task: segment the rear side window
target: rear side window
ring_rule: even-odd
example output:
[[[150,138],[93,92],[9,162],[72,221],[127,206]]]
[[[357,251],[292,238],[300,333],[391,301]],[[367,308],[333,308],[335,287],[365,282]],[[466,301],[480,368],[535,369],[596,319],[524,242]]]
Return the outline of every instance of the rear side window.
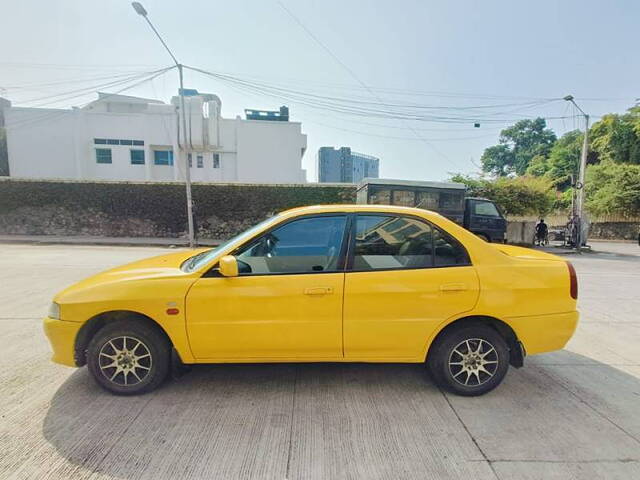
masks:
[[[355,225],[354,249],[351,270],[356,271],[388,270],[395,269],[412,269],[466,265],[471,264],[468,255],[464,247],[450,235],[427,222],[411,217],[407,217],[380,215],[357,215]]]
[[[352,269],[358,271],[396,269],[410,269],[430,267],[433,265],[432,250],[432,227],[427,223],[410,217],[359,215],[356,220],[355,231],[355,245]]]
[[[434,227],[433,241],[434,243],[434,263],[436,267],[470,265],[471,263],[467,252],[460,242],[459,242],[450,235]]]

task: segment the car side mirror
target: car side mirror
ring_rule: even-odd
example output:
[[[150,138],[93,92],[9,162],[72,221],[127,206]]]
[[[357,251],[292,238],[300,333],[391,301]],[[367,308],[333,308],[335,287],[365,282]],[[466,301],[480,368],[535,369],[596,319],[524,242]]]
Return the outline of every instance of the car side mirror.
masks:
[[[222,276],[227,277],[237,277],[239,274],[238,264],[237,260],[234,256],[230,255],[226,255],[220,259],[219,264],[219,271]]]

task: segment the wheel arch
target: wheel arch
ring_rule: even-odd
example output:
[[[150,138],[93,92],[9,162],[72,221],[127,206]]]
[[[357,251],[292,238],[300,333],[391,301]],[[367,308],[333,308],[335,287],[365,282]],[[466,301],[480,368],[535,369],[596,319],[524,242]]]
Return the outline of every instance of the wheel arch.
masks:
[[[427,350],[424,361],[428,361],[429,355],[437,341],[449,332],[467,325],[485,325],[490,327],[497,331],[505,340],[509,348],[510,356],[510,364],[517,368],[523,366],[525,351],[514,330],[505,322],[495,317],[484,315],[473,315],[459,318],[443,326],[432,339]]]
[[[74,347],[74,359],[77,366],[80,367],[86,365],[86,350],[91,340],[99,330],[107,324],[116,321],[125,319],[144,323],[151,326],[164,336],[169,344],[173,347],[173,343],[170,337],[161,325],[157,321],[146,315],[135,311],[127,310],[115,310],[101,313],[92,317],[84,323],[76,336]]]

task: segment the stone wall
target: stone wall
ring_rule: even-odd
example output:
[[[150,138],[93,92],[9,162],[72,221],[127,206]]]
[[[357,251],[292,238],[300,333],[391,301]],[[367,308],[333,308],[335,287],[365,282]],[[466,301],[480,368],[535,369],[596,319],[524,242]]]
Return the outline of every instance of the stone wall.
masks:
[[[638,240],[638,236],[640,233],[640,222],[603,222],[599,223],[592,223],[590,229],[589,238],[599,239],[620,240]]]
[[[86,182],[62,181],[37,181],[6,179],[0,181],[0,234],[51,235],[78,235],[112,237],[185,237],[187,222],[184,183]],[[280,211],[299,206],[320,204],[355,203],[355,187],[351,185],[292,185],[216,184],[196,183],[192,189],[198,238],[225,239]]]

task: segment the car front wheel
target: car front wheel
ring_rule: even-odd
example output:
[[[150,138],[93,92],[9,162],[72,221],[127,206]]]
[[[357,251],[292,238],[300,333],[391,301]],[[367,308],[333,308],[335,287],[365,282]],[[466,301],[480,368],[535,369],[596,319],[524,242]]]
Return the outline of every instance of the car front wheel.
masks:
[[[507,344],[503,337],[491,327],[479,324],[461,327],[450,330],[436,340],[429,354],[428,365],[432,377],[438,385],[456,394],[466,396],[477,396],[489,392],[500,384],[507,372],[509,364],[509,352]]]
[[[124,320],[108,324],[98,331],[90,343],[87,350],[87,365],[93,377],[99,385],[112,393],[119,395],[132,395],[146,393],[158,387],[165,379],[169,371],[170,361],[170,348],[166,339],[156,328],[141,322]]]

